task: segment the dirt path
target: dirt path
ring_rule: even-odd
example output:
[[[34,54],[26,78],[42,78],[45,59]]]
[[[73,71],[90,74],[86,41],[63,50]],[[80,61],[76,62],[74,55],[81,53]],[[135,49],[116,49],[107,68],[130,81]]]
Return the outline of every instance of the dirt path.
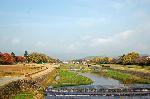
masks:
[[[47,68],[46,69],[42,71],[31,75],[32,79],[38,78],[39,77],[43,75],[45,75],[52,71],[54,68],[60,66],[58,65],[52,65],[50,66],[46,66]]]
[[[6,85],[7,84],[13,81],[21,80],[22,78],[22,80],[25,79],[32,78],[30,79],[35,79],[42,76],[43,75],[45,75],[52,71],[55,67],[59,67],[59,65],[50,65],[46,64],[45,67],[47,67],[43,70],[39,71],[35,71],[34,73],[26,75],[20,76],[12,76],[14,77],[10,76],[0,78],[0,86]]]
[[[0,86],[2,86],[9,83],[13,81],[16,81],[20,79],[24,79],[26,77],[11,77],[10,76],[6,77],[0,78]]]

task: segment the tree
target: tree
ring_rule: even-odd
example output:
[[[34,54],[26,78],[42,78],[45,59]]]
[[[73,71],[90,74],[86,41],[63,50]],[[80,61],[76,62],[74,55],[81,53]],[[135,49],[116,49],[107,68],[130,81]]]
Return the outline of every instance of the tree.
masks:
[[[11,56],[15,58],[15,55],[13,51],[11,54]]]
[[[121,62],[124,66],[125,65],[135,64],[135,61],[134,60],[139,57],[141,57],[138,55],[140,54],[136,52],[133,52],[129,53],[127,55],[123,55],[121,58]]]
[[[147,64],[146,65],[150,66],[150,57],[148,57],[147,60]]]
[[[101,63],[103,58],[100,57],[96,57],[90,60],[93,64],[94,63],[100,64]]]
[[[103,59],[103,63],[108,64],[112,62],[112,58],[110,57],[104,57]]]
[[[27,58],[28,62],[39,63],[52,63],[57,61],[53,61],[56,59],[53,59],[48,56],[44,54],[38,53],[33,53],[29,54],[29,56]]]
[[[3,60],[3,53],[0,52],[0,64],[2,64]]]
[[[150,58],[147,56],[141,56],[139,57],[134,60],[136,64],[142,66],[146,65],[150,65]]]
[[[28,52],[26,51],[25,50],[24,57],[28,57]]]
[[[126,55],[122,58],[122,64],[125,65],[130,65],[132,60],[132,58],[130,56]]]
[[[20,62],[21,63],[26,61],[26,58],[22,56],[16,56],[15,60],[16,58],[16,62]]]
[[[147,64],[147,58],[145,57],[141,57],[143,56],[139,57],[134,60],[136,64],[142,66]]]
[[[9,64],[13,64],[15,62],[15,58],[14,60],[13,56],[10,55],[12,54],[6,53],[0,53],[0,64],[8,65]]]

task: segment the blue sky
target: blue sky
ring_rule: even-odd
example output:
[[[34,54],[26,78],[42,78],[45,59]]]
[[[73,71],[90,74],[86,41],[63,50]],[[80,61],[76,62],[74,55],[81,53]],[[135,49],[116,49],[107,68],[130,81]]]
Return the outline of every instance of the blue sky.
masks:
[[[135,51],[139,52],[143,54],[150,54],[150,17],[150,0],[0,0],[0,51],[5,52],[14,52],[18,55],[22,55],[26,49],[30,52],[40,52],[48,54],[48,55],[62,59],[79,58],[87,56],[117,56],[131,51]]]

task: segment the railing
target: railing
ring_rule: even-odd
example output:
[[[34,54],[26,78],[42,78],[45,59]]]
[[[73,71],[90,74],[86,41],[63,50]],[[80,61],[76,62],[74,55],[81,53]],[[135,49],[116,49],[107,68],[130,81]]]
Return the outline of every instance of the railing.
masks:
[[[94,85],[92,86],[86,86],[70,87],[54,88],[47,88],[45,94],[46,92],[46,96],[66,96],[70,95],[79,96],[83,95],[84,96],[139,96],[137,95],[142,96],[150,96],[150,86],[148,85],[139,85],[137,86],[131,85],[127,87],[128,86],[98,86]]]

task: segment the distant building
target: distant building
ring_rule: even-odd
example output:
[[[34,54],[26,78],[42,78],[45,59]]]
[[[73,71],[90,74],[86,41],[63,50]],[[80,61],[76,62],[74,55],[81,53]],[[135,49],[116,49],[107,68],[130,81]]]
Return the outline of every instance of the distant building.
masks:
[[[67,61],[63,62],[64,64],[68,64],[70,62],[65,62]]]

